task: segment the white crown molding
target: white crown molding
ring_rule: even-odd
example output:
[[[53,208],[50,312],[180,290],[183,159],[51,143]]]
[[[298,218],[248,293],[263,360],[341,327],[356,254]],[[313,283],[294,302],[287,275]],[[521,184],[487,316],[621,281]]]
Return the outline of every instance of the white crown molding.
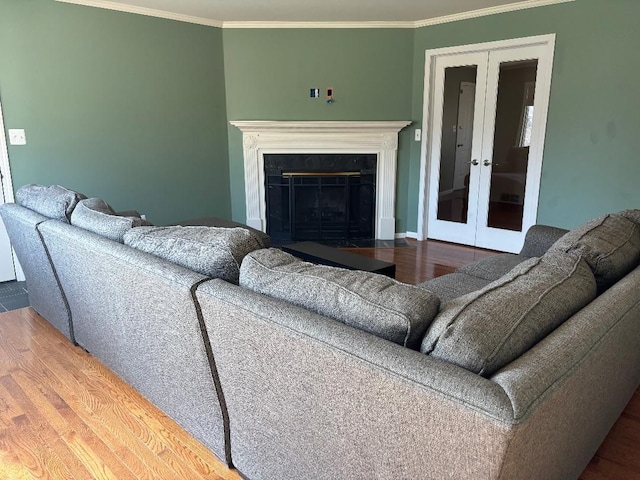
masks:
[[[452,15],[438,17],[415,22],[414,26],[417,28],[447,23],[487,16],[533,8],[548,6],[556,4],[566,3],[576,1],[574,0],[525,0],[525,1],[499,6],[480,9]]]
[[[410,21],[374,21],[330,22],[281,22],[259,21],[248,21],[244,22],[236,21],[224,21],[222,28],[239,29],[348,29],[372,29],[376,28],[405,29],[411,29],[416,27],[416,22]]]
[[[533,8],[571,2],[576,0],[527,0],[500,6],[486,8],[450,15],[417,21],[383,21],[317,22],[255,21],[223,21],[207,18],[184,15],[166,11],[121,4],[105,0],[54,0],[60,2],[106,9],[191,23],[221,28],[244,29],[322,29],[393,28],[418,28],[463,20]]]
[[[224,25],[222,21],[200,17],[196,17],[160,10],[128,5],[102,0],[56,0],[57,2],[73,4],[99,8],[123,12],[173,20],[177,21],[221,28]]]

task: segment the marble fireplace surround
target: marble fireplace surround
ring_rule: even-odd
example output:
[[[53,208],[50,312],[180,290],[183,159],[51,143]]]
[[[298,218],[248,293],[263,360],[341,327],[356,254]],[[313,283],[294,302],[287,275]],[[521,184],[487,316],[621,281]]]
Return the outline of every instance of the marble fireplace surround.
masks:
[[[377,155],[376,202],[375,238],[381,240],[391,240],[395,238],[395,210],[398,134],[400,130],[411,123],[410,121],[231,121],[230,124],[241,130],[243,135],[244,169],[246,208],[246,224],[262,231],[266,231],[266,216],[264,154],[344,154],[353,153]]]

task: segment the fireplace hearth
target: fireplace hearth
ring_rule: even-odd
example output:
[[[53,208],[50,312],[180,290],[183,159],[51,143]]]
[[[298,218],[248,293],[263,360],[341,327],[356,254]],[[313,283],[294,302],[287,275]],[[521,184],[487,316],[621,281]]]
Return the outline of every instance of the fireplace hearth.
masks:
[[[296,241],[315,241],[329,244],[346,245],[375,238],[375,191],[377,154],[264,154],[266,193],[266,207],[267,231],[275,244],[284,244]]]

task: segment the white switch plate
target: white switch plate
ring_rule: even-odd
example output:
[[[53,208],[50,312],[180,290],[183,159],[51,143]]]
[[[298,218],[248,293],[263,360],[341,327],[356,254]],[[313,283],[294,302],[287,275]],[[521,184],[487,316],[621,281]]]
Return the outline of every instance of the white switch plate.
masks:
[[[8,129],[9,141],[10,145],[26,145],[26,134],[24,129]]]
[[[419,129],[415,129],[414,134],[414,140],[416,141],[420,141],[421,139],[421,130]]]

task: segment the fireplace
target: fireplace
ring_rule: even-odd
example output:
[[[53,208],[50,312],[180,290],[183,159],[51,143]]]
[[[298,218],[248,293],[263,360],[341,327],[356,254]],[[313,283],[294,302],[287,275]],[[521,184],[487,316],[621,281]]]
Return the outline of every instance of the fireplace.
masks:
[[[290,242],[311,240],[324,243],[344,245],[364,240],[372,240],[375,236],[375,191],[377,154],[264,154],[267,233],[271,236],[273,244],[285,244]]]
[[[378,240],[393,240],[395,236],[395,199],[398,132],[410,123],[409,121],[233,121],[229,123],[240,129],[243,135],[243,148],[246,212],[246,223],[252,227],[266,232],[268,228],[267,213],[267,185],[265,169],[265,156],[272,155],[296,154],[304,156],[312,154],[331,155],[376,155],[374,199],[374,238]],[[297,167],[290,169],[287,173],[301,173]],[[324,166],[315,173],[326,173]]]

